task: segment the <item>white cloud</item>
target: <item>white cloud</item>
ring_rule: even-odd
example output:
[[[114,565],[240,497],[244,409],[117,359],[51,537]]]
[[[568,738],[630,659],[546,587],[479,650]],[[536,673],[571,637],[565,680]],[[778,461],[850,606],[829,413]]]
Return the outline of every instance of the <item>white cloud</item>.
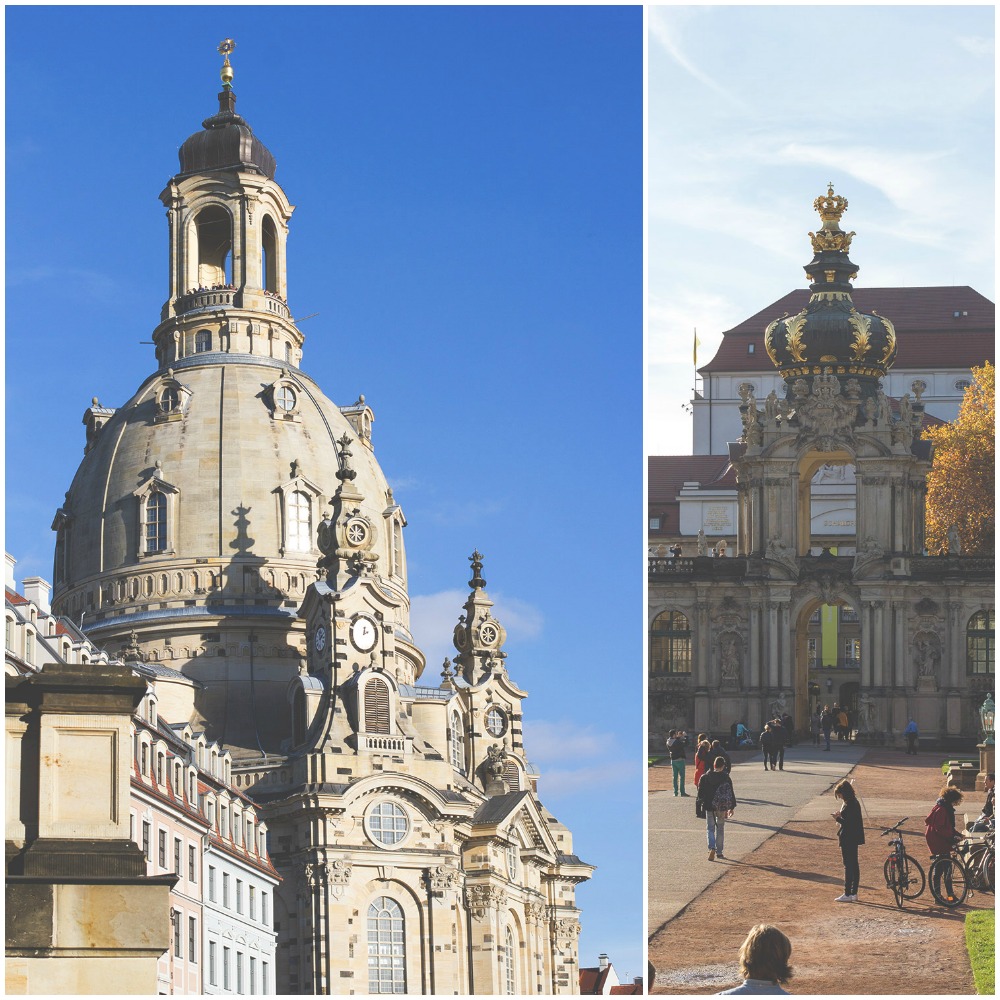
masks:
[[[982,36],[959,36],[956,40],[958,45],[966,51],[976,56],[992,56],[994,49],[994,39]]]
[[[525,718],[524,727],[525,745],[529,758],[536,763],[574,760],[602,756],[606,758],[615,745],[614,733],[601,732],[592,727],[585,727],[567,720],[551,721]]]
[[[623,771],[628,770],[628,765],[621,761],[600,763],[593,766],[574,769],[544,769],[538,783],[540,797],[548,801],[585,792],[605,792],[610,787],[618,787],[622,782]],[[531,749],[527,748],[531,758]]]

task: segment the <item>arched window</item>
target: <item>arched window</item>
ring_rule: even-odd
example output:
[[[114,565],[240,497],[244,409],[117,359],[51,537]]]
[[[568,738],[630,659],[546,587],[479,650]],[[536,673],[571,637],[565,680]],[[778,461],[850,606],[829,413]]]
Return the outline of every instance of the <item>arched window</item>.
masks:
[[[220,206],[214,205],[200,211],[196,220],[198,269],[197,280],[199,287],[207,288],[232,282],[232,223],[229,214]]]
[[[520,790],[520,772],[518,766],[512,760],[508,760],[504,766],[504,780],[507,786],[509,792],[515,792]]]
[[[688,618],[678,611],[665,611],[658,615],[654,621],[650,631],[649,654],[649,671],[651,675],[670,673],[691,673],[691,636]]]
[[[994,636],[995,620],[995,611],[978,611],[969,621],[967,628],[967,670],[969,674],[991,675],[995,673],[995,640]]]
[[[303,552],[310,551],[312,538],[310,497],[304,492],[297,489],[288,496],[287,505],[286,550]]]
[[[167,385],[161,392],[159,396],[159,402],[160,410],[164,413],[171,413],[178,409],[180,402],[180,398],[179,393],[176,387],[172,385]]]
[[[389,897],[382,896],[375,899],[368,908],[368,946],[369,994],[406,993],[406,978],[405,971],[406,951],[405,928],[402,910],[398,903]]]
[[[513,995],[517,993],[515,982],[515,936],[508,925],[505,930],[505,942],[503,960],[505,991],[506,995]]]
[[[286,413],[294,410],[297,402],[296,394],[292,388],[286,385],[281,385],[275,389],[274,396],[275,404],[278,409]]]
[[[262,237],[261,242],[261,280],[263,289],[277,294],[276,232],[274,223],[269,216],[265,216],[261,228]]]
[[[409,821],[406,813],[403,808],[394,802],[387,800],[383,800],[373,805],[365,817],[366,830],[372,840],[382,847],[393,847],[401,842],[407,835],[409,831]]]
[[[147,499],[145,506],[145,550],[147,554],[165,551],[167,546],[167,520],[166,513],[167,507],[166,496],[158,491],[153,491]]]
[[[196,332],[195,341],[195,349],[196,353],[207,352],[212,350],[212,333],[208,330],[200,330]]]
[[[6,618],[6,649],[13,650],[14,620],[10,618]]]
[[[456,711],[452,711],[449,738],[450,748],[450,755],[452,766],[461,771],[465,770],[465,756],[462,721],[460,714]]]
[[[402,578],[404,575],[403,554],[402,533],[402,527],[398,520],[393,520],[392,537],[393,548],[392,551],[392,565],[394,575]]]
[[[385,734],[390,733],[390,725],[389,690],[387,684],[380,678],[374,677],[365,685],[365,729],[366,733]]]

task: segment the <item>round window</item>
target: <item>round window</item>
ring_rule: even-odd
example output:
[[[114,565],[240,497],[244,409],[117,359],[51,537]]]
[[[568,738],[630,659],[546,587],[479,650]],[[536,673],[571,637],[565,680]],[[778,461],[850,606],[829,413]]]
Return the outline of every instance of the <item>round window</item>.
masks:
[[[372,840],[381,846],[390,847],[397,845],[404,839],[409,829],[409,823],[405,811],[396,803],[389,801],[382,801],[377,803],[369,810],[366,821],[367,831]]]
[[[294,391],[288,386],[280,386],[275,392],[274,396],[277,407],[285,412],[290,412],[295,408],[296,402],[296,396]]]
[[[491,706],[486,713],[485,724],[487,731],[493,736],[497,737],[501,736],[505,733],[507,726],[506,716],[502,709],[496,706]]]

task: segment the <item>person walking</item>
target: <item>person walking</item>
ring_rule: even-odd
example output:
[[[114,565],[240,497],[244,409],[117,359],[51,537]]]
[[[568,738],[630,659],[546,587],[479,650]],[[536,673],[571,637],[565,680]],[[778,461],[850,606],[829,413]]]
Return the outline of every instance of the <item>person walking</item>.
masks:
[[[671,728],[666,744],[671,763],[674,795],[687,796],[685,789],[686,755],[686,734]]]
[[[788,747],[794,746],[795,740],[795,729],[792,717],[787,711],[781,717],[781,723],[786,735],[786,743]]]
[[[708,860],[723,859],[725,822],[732,814],[736,807],[736,800],[731,778],[726,772],[723,758],[719,757],[714,760],[713,770],[702,777],[698,790],[699,808],[705,812],[709,853]]]
[[[906,753],[916,755],[917,751],[916,748],[919,737],[917,723],[911,718],[902,733],[906,739],[907,745]]]
[[[723,991],[716,995],[750,994],[765,995],[787,995],[788,991],[781,987],[794,975],[789,963],[792,947],[786,935],[772,925],[760,924],[752,927],[739,952],[739,971],[744,980],[743,985]]]
[[[821,727],[820,723],[821,713],[819,709],[814,713],[810,713],[809,720],[810,735],[814,746],[819,747]]]
[[[731,773],[731,758],[719,740],[716,739],[711,741],[707,764],[706,767],[706,772],[713,770],[715,761],[721,759],[724,764],[725,774]]]
[[[858,849],[865,841],[861,808],[850,780],[844,779],[835,788],[835,797],[843,803],[840,809],[832,814],[839,825],[838,834],[844,866],[845,889],[843,894],[836,898],[837,902],[857,902],[860,876]]]
[[[824,751],[831,751],[830,739],[833,724],[833,714],[828,706],[824,706],[821,718],[821,726],[825,741]]]
[[[782,718],[776,718],[772,723],[772,731],[774,735],[779,769],[783,771],[784,767],[784,757],[786,746],[790,745],[790,732],[786,727]]]
[[[769,764],[772,771],[776,769],[777,757],[776,735],[772,729],[772,723],[768,722],[765,725],[760,737],[760,745],[764,760],[764,768],[766,772],[769,768]]]
[[[850,739],[849,721],[847,713],[842,706],[837,714],[838,734],[838,739],[846,741]]]
[[[710,743],[704,734],[699,734],[697,739],[695,757],[694,785],[698,787],[700,780],[706,769],[709,759]]]

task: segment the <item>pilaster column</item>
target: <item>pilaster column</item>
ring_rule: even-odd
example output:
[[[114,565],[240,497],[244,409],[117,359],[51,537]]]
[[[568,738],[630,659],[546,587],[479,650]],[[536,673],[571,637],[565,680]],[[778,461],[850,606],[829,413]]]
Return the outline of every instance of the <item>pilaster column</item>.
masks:
[[[761,609],[759,604],[755,603],[750,606],[749,621],[749,646],[748,650],[749,672],[749,686],[751,690],[759,690],[761,682],[760,644],[761,640]]]
[[[873,640],[873,658],[872,681],[874,687],[878,688],[884,685],[884,664],[885,642],[884,613],[884,602],[880,601],[872,602],[873,610],[873,626],[872,630]]]
[[[870,689],[872,684],[875,637],[873,619],[874,601],[862,602],[861,611],[862,641],[861,690]]]
[[[780,661],[781,667],[779,681],[779,687],[791,687],[794,691],[794,679],[792,675],[792,645],[790,631],[790,606],[788,602],[782,602],[779,606],[780,648],[781,648]]]
[[[709,633],[710,627],[707,603],[708,597],[699,591],[696,611],[698,628],[695,651],[696,655],[695,670],[695,687],[700,688],[707,687],[709,682]]]
[[[891,674],[890,683],[895,688],[905,688],[906,680],[905,629],[905,616],[906,604],[900,600],[893,603],[894,613],[894,642],[895,660]]]
[[[769,638],[768,649],[767,682],[769,688],[776,688],[779,682],[778,639],[778,618],[779,604],[771,602],[768,606],[768,624]]]

